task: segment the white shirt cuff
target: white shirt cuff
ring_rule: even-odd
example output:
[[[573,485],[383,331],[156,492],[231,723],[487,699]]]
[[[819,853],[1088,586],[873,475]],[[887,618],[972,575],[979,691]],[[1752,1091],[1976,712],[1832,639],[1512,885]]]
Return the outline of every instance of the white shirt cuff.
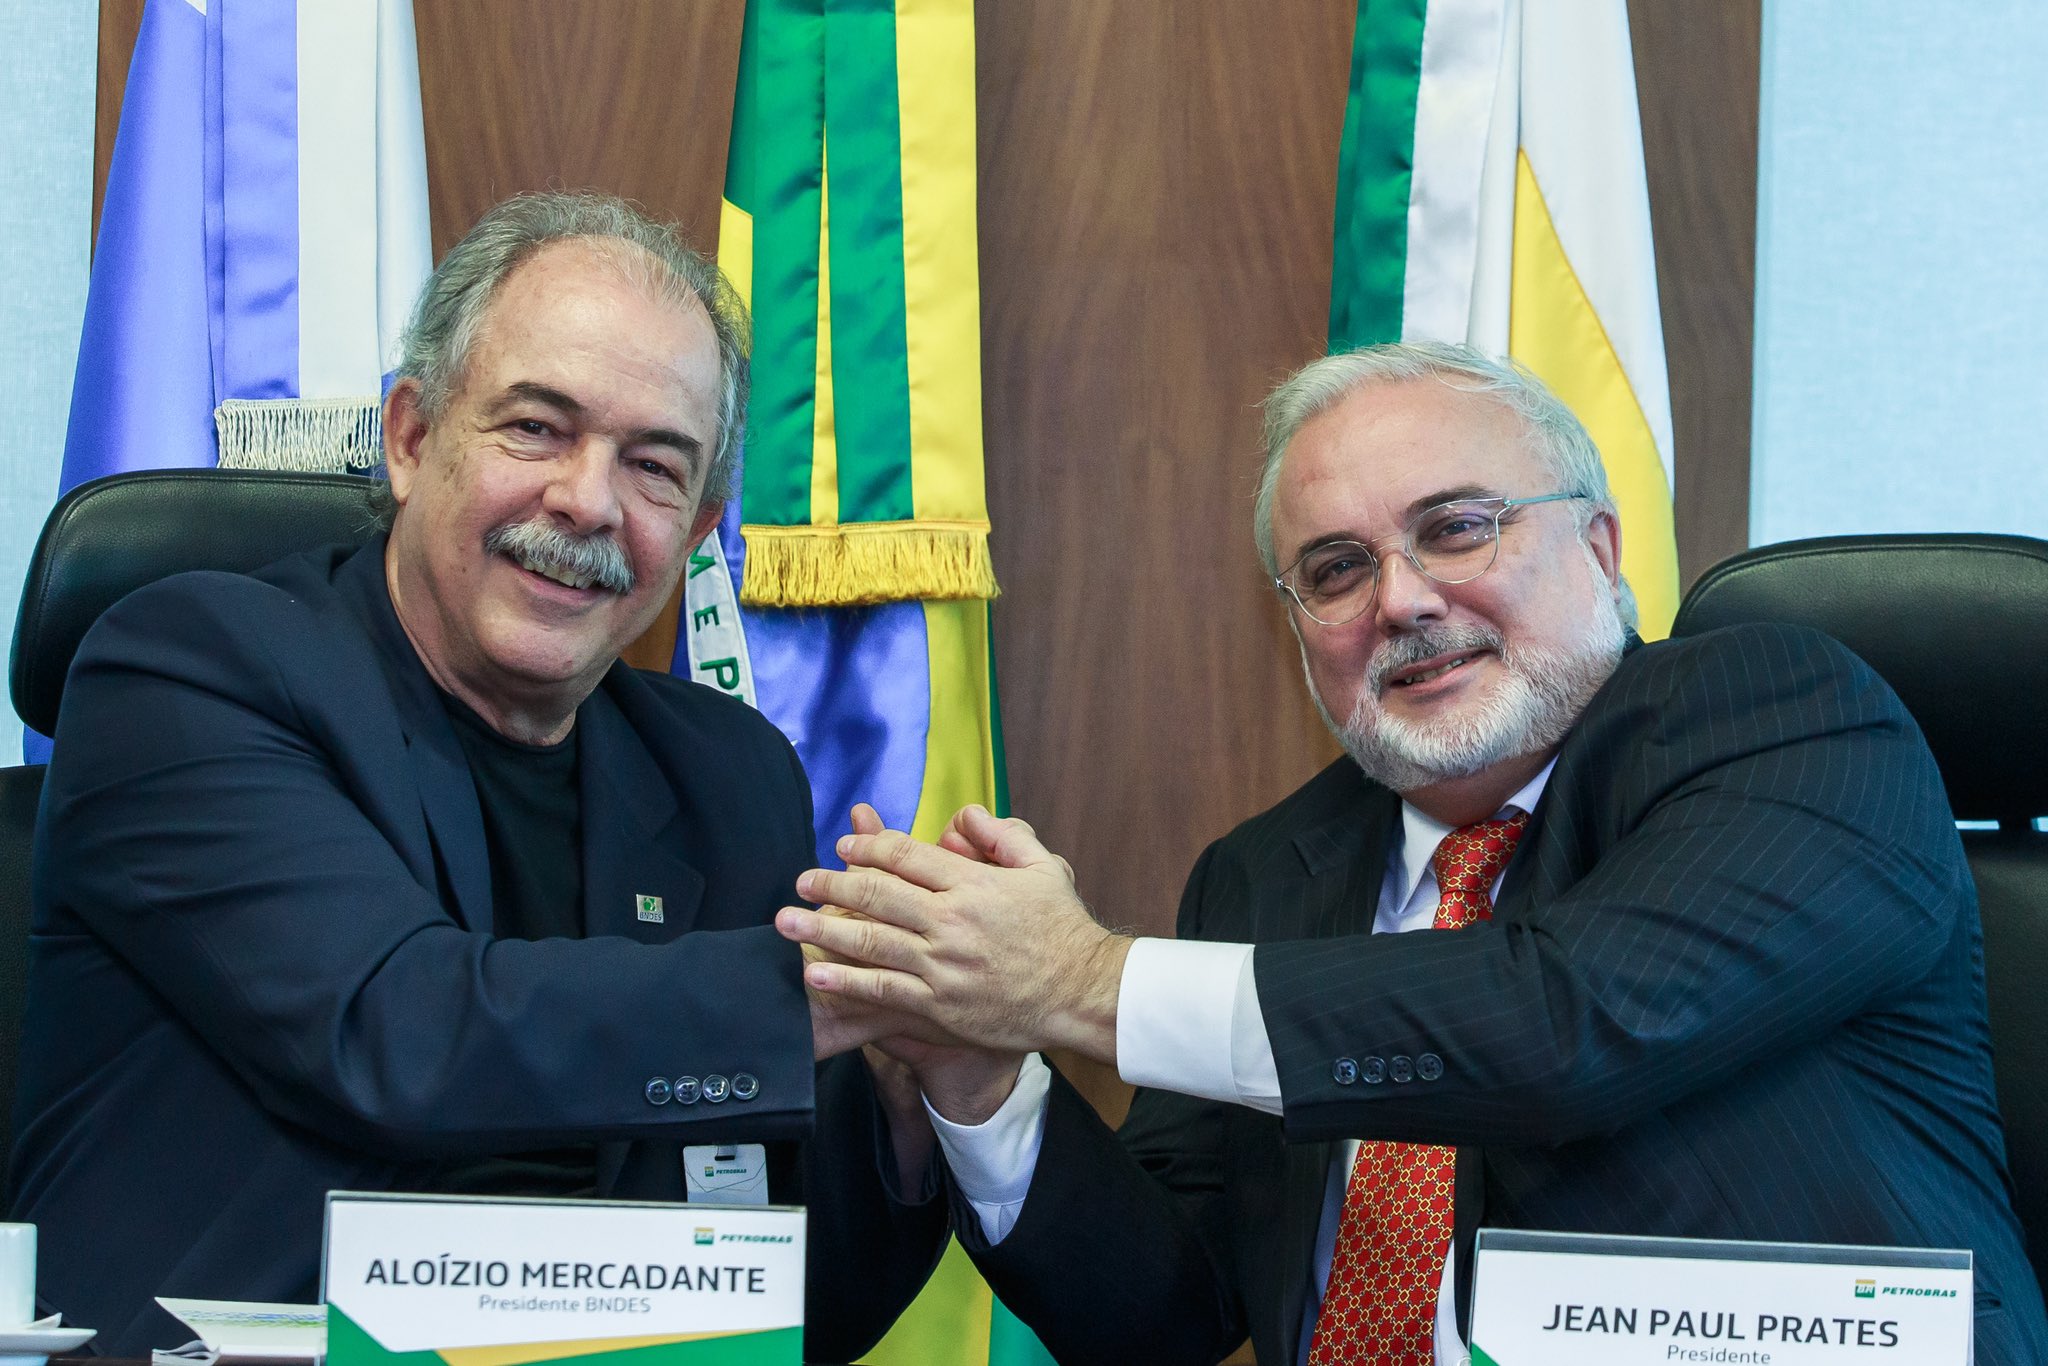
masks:
[[[1139,938],[1131,946],[1120,982],[1117,1025],[1118,1073],[1128,1083],[1281,1113],[1277,1070],[1258,1001],[1252,966],[1253,945]]]
[[[979,1125],[960,1125],[946,1119],[925,1102],[939,1144],[958,1188],[979,1217],[987,1243],[998,1244],[1016,1223],[1029,1190],[1043,1139],[1051,1070],[1036,1052],[1025,1057],[1011,1094],[993,1115]]]

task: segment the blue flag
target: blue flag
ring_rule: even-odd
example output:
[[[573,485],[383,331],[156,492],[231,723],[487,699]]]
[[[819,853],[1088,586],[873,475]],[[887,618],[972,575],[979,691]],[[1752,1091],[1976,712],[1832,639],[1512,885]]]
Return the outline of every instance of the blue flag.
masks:
[[[412,1],[147,0],[125,90],[93,260],[59,491],[100,476],[147,468],[227,466],[320,469],[369,468],[381,459],[377,412],[406,315],[432,264]],[[47,758],[47,742],[31,733],[24,748],[31,763]]]

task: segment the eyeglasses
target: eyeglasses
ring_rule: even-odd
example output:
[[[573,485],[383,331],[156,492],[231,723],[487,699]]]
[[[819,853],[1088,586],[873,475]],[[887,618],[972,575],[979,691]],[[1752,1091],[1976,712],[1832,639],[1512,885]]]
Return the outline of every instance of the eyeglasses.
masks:
[[[1497,497],[1453,500],[1427,509],[1413,518],[1399,535],[1401,551],[1421,574],[1441,584],[1464,584],[1485,574],[1497,559],[1501,517],[1515,509],[1544,503],[1585,499],[1587,494],[1561,492],[1526,498]],[[1307,618],[1326,626],[1344,625],[1364,613],[1375,601],[1381,562],[1370,544],[1348,540],[1316,545],[1273,581],[1290,595]]]

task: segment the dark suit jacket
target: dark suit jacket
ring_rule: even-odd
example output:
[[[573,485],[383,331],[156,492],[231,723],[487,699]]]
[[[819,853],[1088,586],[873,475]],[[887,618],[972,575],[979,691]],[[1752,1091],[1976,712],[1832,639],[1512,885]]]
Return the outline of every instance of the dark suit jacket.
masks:
[[[1932,757],[1895,696],[1863,663],[1817,632],[1759,625],[1633,649],[1570,734],[1503,884],[1494,920],[1454,934],[1370,934],[1399,800],[1344,760],[1204,852],[1181,904],[1181,936],[1258,943],[1253,967],[1283,1091],[1284,1117],[1157,1092],[1140,1092],[1117,1142],[1065,1085],[1056,1082],[1040,1162],[1016,1228],[993,1249],[956,1196],[961,1236],[997,1291],[1064,1362],[1213,1362],[1249,1333],[1265,1366],[1295,1363],[1327,1173],[1343,1137],[1371,1137],[1459,1144],[1458,1249],[1462,1261],[1476,1226],[1975,1249],[1978,1366],[2048,1361],[2048,1328],[2011,1204],[1993,1089],[1975,894]],[[1338,1063],[1412,1060],[1373,1085]]]
[[[809,1356],[840,1360],[866,1349],[920,1286],[943,1244],[945,1209],[897,1205],[880,1185],[887,1138],[858,1058],[815,1070],[798,954],[768,923],[813,857],[808,788],[793,749],[759,714],[710,688],[616,665],[578,711],[585,940],[494,940],[490,872],[478,800],[444,704],[395,618],[384,583],[381,538],[353,557],[340,548],[285,560],[256,576],[188,573],[140,590],[111,609],[86,637],[71,673],[36,833],[29,990],[10,1182],[16,1217],[39,1224],[45,1306],[100,1331],[99,1350],[132,1355],[186,1337],[150,1302],[157,1295],[296,1301],[317,1299],[324,1196],[329,1189],[432,1190],[443,1169],[482,1155],[597,1141],[600,1194],[681,1200],[681,1143],[770,1141],[773,1198],[813,1203]],[[649,1079],[746,1072],[760,1080],[753,1101],[650,1104]],[[663,898],[662,923],[637,919],[638,894]],[[810,1132],[814,1103],[829,1127],[801,1156],[794,1141]]]

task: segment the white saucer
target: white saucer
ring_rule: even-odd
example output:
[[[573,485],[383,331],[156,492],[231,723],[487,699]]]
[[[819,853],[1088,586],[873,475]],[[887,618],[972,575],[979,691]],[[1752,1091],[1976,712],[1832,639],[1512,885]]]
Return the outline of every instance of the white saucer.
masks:
[[[69,1351],[83,1345],[95,1335],[95,1329],[57,1326],[58,1315],[28,1324],[0,1328],[0,1366],[18,1366],[22,1363],[37,1361],[53,1353]]]

